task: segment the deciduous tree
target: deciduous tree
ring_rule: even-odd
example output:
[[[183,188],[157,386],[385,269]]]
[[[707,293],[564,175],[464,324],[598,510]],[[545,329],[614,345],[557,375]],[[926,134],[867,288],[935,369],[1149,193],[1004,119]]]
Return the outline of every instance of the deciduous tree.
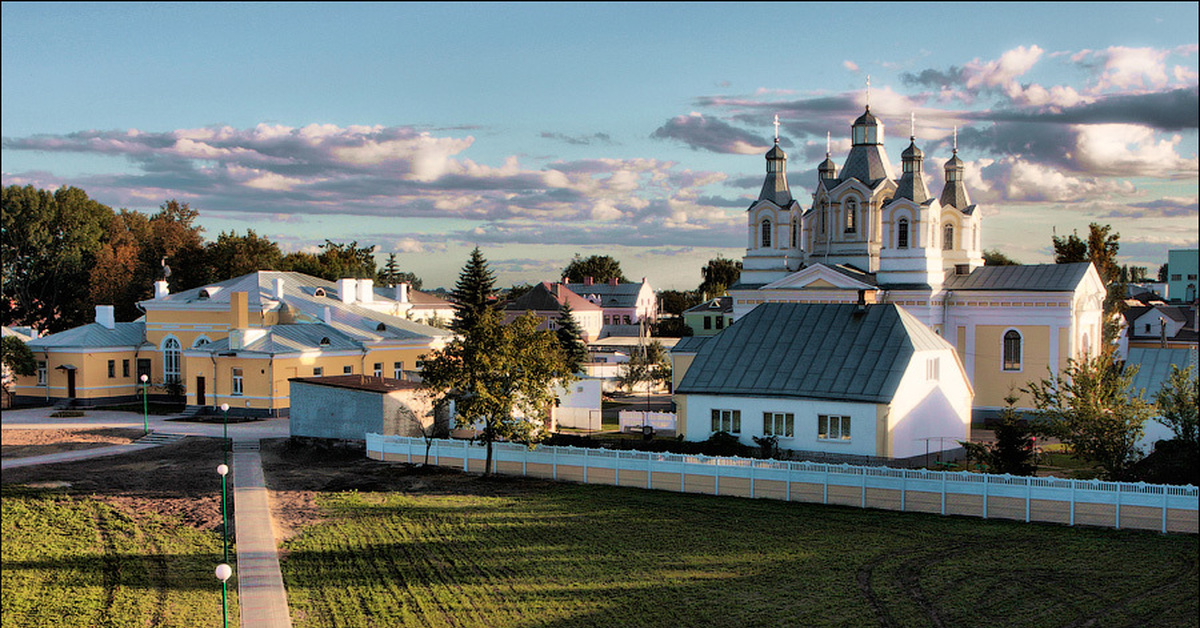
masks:
[[[15,336],[4,336],[0,341],[0,360],[3,366],[3,375],[0,384],[6,392],[11,390],[13,376],[21,376],[26,377],[34,375],[36,371],[36,358],[24,341]]]
[[[999,250],[993,249],[985,249],[982,254],[985,266],[1002,266],[1021,265],[1018,261],[1014,260]]]
[[[1043,428],[1046,433],[1059,439],[1068,446],[1075,457],[1094,462],[1102,468],[1107,479],[1120,480],[1127,478],[1127,472],[1141,455],[1136,445],[1144,431],[1144,422],[1152,415],[1152,406],[1142,398],[1140,390],[1135,393],[1131,381],[1138,370],[1136,366],[1126,368],[1115,360],[1112,351],[1106,350],[1098,357],[1079,360],[1069,359],[1065,368],[1043,380],[1030,383],[1024,390],[1032,395],[1037,414],[1043,421]]]
[[[635,348],[630,357],[630,361],[623,365],[618,381],[619,385],[631,391],[640,384],[651,386],[671,381],[671,364],[669,354],[659,341],[655,340],[643,347]]]
[[[591,277],[595,282],[602,283],[614,278],[625,284],[629,281],[622,273],[619,262],[610,256],[593,255],[582,259],[577,253],[562,273],[570,283],[583,283],[586,277]]]
[[[1158,392],[1155,399],[1160,421],[1174,432],[1176,439],[1195,450],[1200,444],[1200,382],[1192,365],[1182,370],[1173,364],[1171,372],[1163,386]]]
[[[705,298],[724,296],[728,288],[736,284],[740,277],[743,263],[739,260],[731,260],[721,257],[710,260],[701,270],[702,282],[697,290]]]

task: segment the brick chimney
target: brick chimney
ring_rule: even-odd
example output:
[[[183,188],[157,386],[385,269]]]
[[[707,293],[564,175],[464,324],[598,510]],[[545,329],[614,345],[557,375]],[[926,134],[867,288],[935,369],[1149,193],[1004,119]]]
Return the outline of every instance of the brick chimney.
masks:
[[[248,296],[248,292],[234,292],[230,294],[230,317],[229,321],[230,329],[244,329],[249,327]]]
[[[617,286],[619,282],[619,279],[614,277],[615,278],[610,278],[607,283],[611,286]]]
[[[584,279],[583,284],[586,286],[590,286],[594,285],[594,278],[590,276],[585,276]]]

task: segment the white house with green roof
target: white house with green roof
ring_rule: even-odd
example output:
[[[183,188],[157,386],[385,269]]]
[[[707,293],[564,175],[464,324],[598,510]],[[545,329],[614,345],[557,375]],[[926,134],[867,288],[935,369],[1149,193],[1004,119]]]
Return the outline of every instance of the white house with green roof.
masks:
[[[714,337],[689,339],[673,352],[678,379],[675,397],[679,424],[686,440],[702,441],[719,431],[730,432],[746,445],[755,445],[754,438],[775,436],[783,449],[851,457],[904,458],[959,448],[958,441],[969,439],[973,390],[954,347],[896,304],[763,304]]]

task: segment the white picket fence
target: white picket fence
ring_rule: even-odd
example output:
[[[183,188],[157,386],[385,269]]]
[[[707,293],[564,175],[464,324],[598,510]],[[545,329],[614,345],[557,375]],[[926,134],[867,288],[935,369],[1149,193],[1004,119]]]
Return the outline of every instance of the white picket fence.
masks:
[[[632,428],[638,430],[647,425],[653,427],[656,432],[668,431],[675,432],[677,428],[675,413],[644,411],[623,410],[618,413],[620,431],[625,432]]]
[[[1163,532],[1197,533],[1200,490],[1194,486],[1173,486],[923,470],[628,451],[542,446],[532,450],[520,444],[494,443],[492,468],[497,473],[718,495],[729,495],[968,516],[1159,530]],[[428,463],[482,472],[486,454],[485,446],[470,441],[435,439],[429,443]],[[424,439],[366,434],[368,458],[418,463],[425,462],[427,443]]]

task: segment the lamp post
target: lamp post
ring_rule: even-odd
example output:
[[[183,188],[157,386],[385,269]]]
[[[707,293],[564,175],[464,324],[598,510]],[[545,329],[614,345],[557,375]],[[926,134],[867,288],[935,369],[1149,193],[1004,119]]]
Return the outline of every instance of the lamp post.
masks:
[[[222,601],[223,607],[222,612],[224,628],[228,628],[227,589],[227,580],[232,576],[232,568],[226,563],[222,563],[217,566],[215,572],[217,577],[222,583]]]
[[[230,406],[226,403],[223,403],[219,406],[223,414],[223,433],[225,456],[226,463],[228,463],[228,453],[231,448],[228,435],[227,426],[227,417]]]
[[[149,376],[143,373],[140,377],[143,387],[144,435],[148,435],[148,384]]]
[[[225,463],[217,466],[217,473],[221,476],[222,490],[222,496],[221,507],[223,522],[222,528],[223,540],[223,561],[228,564],[228,528],[227,505],[227,475],[230,469]]]

